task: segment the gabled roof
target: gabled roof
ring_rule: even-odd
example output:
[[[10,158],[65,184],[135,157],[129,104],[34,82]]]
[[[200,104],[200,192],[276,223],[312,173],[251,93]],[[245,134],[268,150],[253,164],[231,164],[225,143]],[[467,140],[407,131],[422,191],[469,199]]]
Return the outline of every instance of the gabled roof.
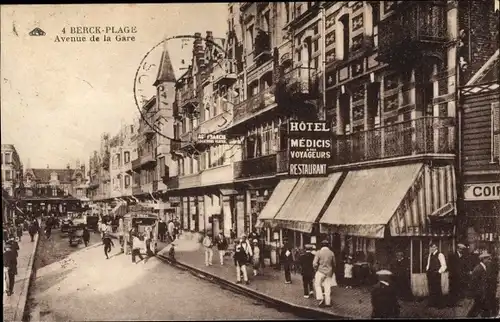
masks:
[[[83,173],[81,170],[77,169],[27,169],[27,173],[31,173],[35,176],[34,180],[41,182],[49,182],[51,179],[51,173],[57,173],[58,181],[63,182],[69,182],[73,179],[77,172]]]
[[[493,55],[489,59],[470,79],[465,86],[469,86],[479,84],[488,78],[493,78],[486,81],[498,81],[497,75],[490,75],[495,73],[495,68],[498,72],[499,57],[500,59],[499,54],[500,50],[498,48]]]
[[[158,72],[156,81],[154,82],[153,86],[156,86],[163,82],[175,82],[176,81],[174,72],[173,68],[167,47],[165,44],[162,54],[159,69],[158,67]]]

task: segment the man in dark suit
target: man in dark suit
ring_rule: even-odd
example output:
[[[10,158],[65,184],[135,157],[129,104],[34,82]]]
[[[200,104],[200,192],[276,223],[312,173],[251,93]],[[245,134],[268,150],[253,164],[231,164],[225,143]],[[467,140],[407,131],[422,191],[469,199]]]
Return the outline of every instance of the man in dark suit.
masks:
[[[449,284],[449,296],[450,300],[448,304],[451,306],[455,306],[457,302],[461,300],[464,296],[464,293],[467,287],[467,278],[468,274],[467,267],[467,259],[465,251],[467,247],[461,243],[457,245],[457,250],[448,256]]]
[[[372,318],[379,318],[383,319],[398,318],[400,314],[400,308],[397,297],[397,291],[392,284],[391,280],[392,272],[385,270],[380,271],[376,272],[379,282],[376,284],[371,293],[372,314]]]
[[[443,296],[441,282],[441,276],[447,269],[446,261],[444,255],[438,251],[437,244],[431,242],[430,246],[430,250],[427,262],[426,270],[428,283],[429,293],[429,297],[428,304],[432,307],[443,308]]]
[[[7,285],[7,295],[10,296],[13,294],[14,285],[15,281],[15,276],[17,273],[17,256],[10,241],[6,242],[5,250],[3,254],[4,272],[5,281]]]
[[[471,284],[475,287],[471,290],[473,293],[474,303],[467,316],[470,317],[476,317],[480,315],[483,317],[489,317],[491,313],[491,309],[489,305],[491,301],[488,298],[488,289],[489,276],[490,272],[488,270],[491,260],[491,255],[487,253],[483,253],[479,255],[480,262],[474,269],[472,273],[471,280]]]
[[[313,293],[313,280],[315,272],[313,267],[314,255],[312,251],[315,247],[311,244],[307,244],[305,247],[306,252],[299,257],[299,259],[302,275],[304,295],[304,298],[309,298]]]
[[[393,262],[391,270],[393,273],[394,285],[397,290],[399,295],[402,300],[411,300],[412,297],[411,284],[410,263],[408,259],[404,257],[404,252],[396,252],[396,260]]]

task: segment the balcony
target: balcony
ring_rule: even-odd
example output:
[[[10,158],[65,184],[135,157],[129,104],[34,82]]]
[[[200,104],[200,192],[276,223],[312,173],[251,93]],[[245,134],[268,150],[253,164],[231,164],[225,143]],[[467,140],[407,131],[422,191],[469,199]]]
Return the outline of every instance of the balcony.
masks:
[[[133,195],[137,195],[142,194],[142,190],[140,185],[133,185],[132,188],[132,193]]]
[[[179,189],[183,189],[199,187],[201,184],[201,180],[200,174],[190,174],[192,175],[179,176]]]
[[[175,189],[179,188],[179,176],[172,176],[174,177],[169,177],[167,181],[166,180],[167,189]]]
[[[172,140],[170,144],[171,144],[170,151],[170,153],[173,153],[180,150],[181,148],[181,141],[179,140]]]
[[[198,128],[199,133],[209,133],[216,132],[222,130],[229,125],[232,120],[232,112],[234,104],[228,101],[220,100],[219,109],[221,113],[207,120],[206,120],[199,124],[199,130]]]
[[[298,67],[285,72],[280,78],[277,92],[278,96],[285,95],[293,99],[309,99],[315,97],[319,94],[318,81],[318,75],[316,70],[311,68],[305,67]]]
[[[251,118],[259,112],[268,107],[276,103],[275,96],[275,85],[273,85],[262,91],[242,102],[234,106],[233,114],[234,116],[233,120],[233,124],[239,123]]]
[[[188,89],[183,90],[179,98],[178,106],[179,106],[181,111],[183,111],[187,114],[196,113],[198,108],[198,98],[194,90],[195,89],[190,88]]]
[[[149,153],[145,155],[142,155],[140,159],[141,165],[141,167],[145,168],[149,168],[155,166],[156,164],[156,158],[154,154],[150,153]]]
[[[122,167],[123,171],[128,174],[131,175],[132,175],[133,172],[132,167],[132,162],[126,162],[128,163],[124,163],[124,165]]]
[[[425,52],[430,52],[438,56],[442,45],[444,45],[447,39],[446,3],[442,4],[437,1],[426,1],[420,2],[410,1],[398,4],[396,11],[393,15],[380,22],[378,34],[379,36],[379,54],[377,59],[382,62],[401,62],[402,64],[416,59]],[[403,63],[401,57],[407,57]]]
[[[240,161],[234,163],[234,179],[244,179],[248,178],[257,177],[271,176],[276,174],[277,170],[277,159],[276,154],[271,154],[273,155],[268,155]]]
[[[223,59],[215,64],[212,74],[214,83],[219,85],[226,86],[230,86],[236,82],[237,78],[237,68],[236,63],[229,59]]]
[[[445,154],[452,155],[455,153],[455,124],[453,118],[445,117],[441,118],[437,117],[423,117],[417,119],[394,124],[370,130],[353,133],[348,135],[334,136],[333,142],[332,165],[343,165],[360,162],[408,156]]]
[[[138,156],[138,158],[134,160],[132,160],[131,165],[132,169],[134,172],[138,172],[141,168],[142,167],[141,160]]]
[[[268,32],[259,29],[255,38],[255,44],[254,57],[255,63],[259,66],[272,59],[273,55],[271,47],[271,40]]]
[[[200,173],[201,178],[200,179],[200,183],[202,186],[206,186],[231,182],[233,179],[234,170],[233,169],[233,163],[206,169]]]

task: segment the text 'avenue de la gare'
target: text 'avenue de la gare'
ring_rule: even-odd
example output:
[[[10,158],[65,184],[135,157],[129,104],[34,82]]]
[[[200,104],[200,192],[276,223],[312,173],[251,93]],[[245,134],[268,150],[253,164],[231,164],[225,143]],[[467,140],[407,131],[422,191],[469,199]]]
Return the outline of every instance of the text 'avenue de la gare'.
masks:
[[[69,27],[64,27],[61,31],[61,35],[56,35],[54,41],[55,42],[65,43],[80,42],[113,42],[111,41],[120,42],[135,42],[136,40],[135,34],[137,33],[137,26],[71,26]]]
[[[301,121],[290,121],[288,129],[289,137],[289,175],[294,176],[327,176],[328,163],[331,157],[332,140],[331,131],[326,121],[321,121],[307,122]]]

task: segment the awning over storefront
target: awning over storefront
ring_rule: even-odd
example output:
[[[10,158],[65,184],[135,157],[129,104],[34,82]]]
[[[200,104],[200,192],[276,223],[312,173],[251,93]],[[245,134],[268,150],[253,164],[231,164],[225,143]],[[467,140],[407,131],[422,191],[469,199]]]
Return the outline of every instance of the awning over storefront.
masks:
[[[221,188],[219,189],[221,193],[221,194],[225,196],[236,195],[238,194],[238,191],[234,189],[229,189]]]
[[[327,177],[307,178],[301,178],[295,186],[286,202],[274,218],[271,225],[275,227],[290,229],[308,233],[312,231],[313,225],[318,217],[322,209],[338,183],[343,173],[339,172],[331,174]]]
[[[272,220],[276,215],[287,199],[299,180],[297,179],[282,179],[278,184],[271,195],[268,201],[262,210],[258,218],[256,225],[257,228],[261,228],[265,225],[267,221]]]
[[[391,236],[449,235],[453,232],[435,231],[430,232],[428,216],[443,207],[443,211],[448,209],[447,214],[455,214],[455,180],[453,166],[448,166],[431,168],[420,163],[407,165],[362,170],[349,172],[341,187],[320,221],[321,232],[337,232],[355,236],[378,238],[383,238],[385,229],[388,225]]]

